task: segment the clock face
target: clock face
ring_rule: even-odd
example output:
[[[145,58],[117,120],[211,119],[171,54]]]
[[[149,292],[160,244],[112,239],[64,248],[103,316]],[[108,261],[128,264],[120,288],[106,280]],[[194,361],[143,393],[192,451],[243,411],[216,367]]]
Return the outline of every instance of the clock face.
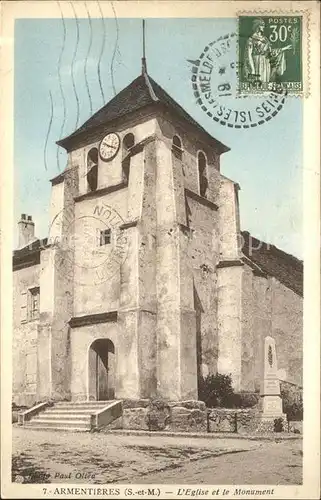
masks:
[[[110,160],[114,158],[118,152],[120,145],[120,141],[119,136],[115,133],[108,133],[102,140],[100,144],[99,150],[100,156],[102,160],[106,161]]]

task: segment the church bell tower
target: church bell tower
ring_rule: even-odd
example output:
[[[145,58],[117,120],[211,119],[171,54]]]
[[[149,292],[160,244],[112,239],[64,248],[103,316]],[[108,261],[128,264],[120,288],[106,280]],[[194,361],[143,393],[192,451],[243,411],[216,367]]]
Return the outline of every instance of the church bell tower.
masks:
[[[56,252],[53,267],[56,289],[60,300],[54,315],[65,318],[54,339],[68,362],[64,385],[69,380],[71,400],[83,400],[162,397],[171,400],[198,399],[197,387],[199,375],[216,371],[217,334],[216,283],[215,266],[219,259],[219,248],[213,250],[213,240],[218,233],[219,158],[228,148],[207,133],[148,74],[144,51],[142,62],[142,74],[131,83],[73,133],[56,143],[68,152],[68,162],[64,172],[52,180],[51,229],[49,240]]]

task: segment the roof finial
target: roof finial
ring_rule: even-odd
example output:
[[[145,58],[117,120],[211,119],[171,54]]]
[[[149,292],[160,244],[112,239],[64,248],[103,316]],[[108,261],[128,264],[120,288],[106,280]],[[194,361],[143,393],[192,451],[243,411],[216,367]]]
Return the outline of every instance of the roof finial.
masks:
[[[142,22],[143,34],[143,49],[142,66],[142,74],[146,74],[147,72],[147,67],[145,53],[145,21],[144,18]]]

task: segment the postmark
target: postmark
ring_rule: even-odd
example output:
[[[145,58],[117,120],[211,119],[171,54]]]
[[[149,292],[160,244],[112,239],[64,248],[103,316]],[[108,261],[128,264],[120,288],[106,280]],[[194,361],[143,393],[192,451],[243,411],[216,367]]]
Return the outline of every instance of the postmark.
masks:
[[[239,71],[239,62],[237,58],[237,33],[233,32],[220,37],[206,45],[198,59],[189,61],[192,65],[192,72],[191,83],[196,102],[207,116],[217,123],[224,126],[237,129],[249,129],[267,123],[281,111],[284,105],[287,93],[286,89],[275,89],[263,96],[256,96],[238,95],[237,84],[237,75]]]
[[[238,19],[238,93],[243,94],[264,93],[276,90],[285,90],[290,94],[303,93],[302,58],[302,15],[280,15],[258,16],[240,15]]]
[[[70,280],[79,285],[88,286],[98,285],[111,278],[118,272],[120,267],[124,262],[128,253],[128,237],[121,227],[125,222],[117,210],[101,201],[96,200],[89,211],[84,214],[80,214],[74,217],[70,215],[73,211],[66,208],[57,214],[51,226],[49,242],[57,250],[55,258],[55,267],[60,275],[65,279]]]

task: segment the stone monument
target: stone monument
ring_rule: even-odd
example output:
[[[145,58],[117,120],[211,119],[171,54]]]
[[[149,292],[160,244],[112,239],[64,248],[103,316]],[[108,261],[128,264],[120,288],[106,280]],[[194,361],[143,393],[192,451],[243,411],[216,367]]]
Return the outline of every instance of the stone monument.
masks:
[[[263,372],[260,392],[261,398],[260,405],[262,421],[271,421],[272,425],[277,417],[285,419],[285,416],[282,410],[282,400],[280,392],[280,384],[278,376],[277,360],[276,355],[275,341],[272,337],[268,336],[264,339],[264,351]]]

